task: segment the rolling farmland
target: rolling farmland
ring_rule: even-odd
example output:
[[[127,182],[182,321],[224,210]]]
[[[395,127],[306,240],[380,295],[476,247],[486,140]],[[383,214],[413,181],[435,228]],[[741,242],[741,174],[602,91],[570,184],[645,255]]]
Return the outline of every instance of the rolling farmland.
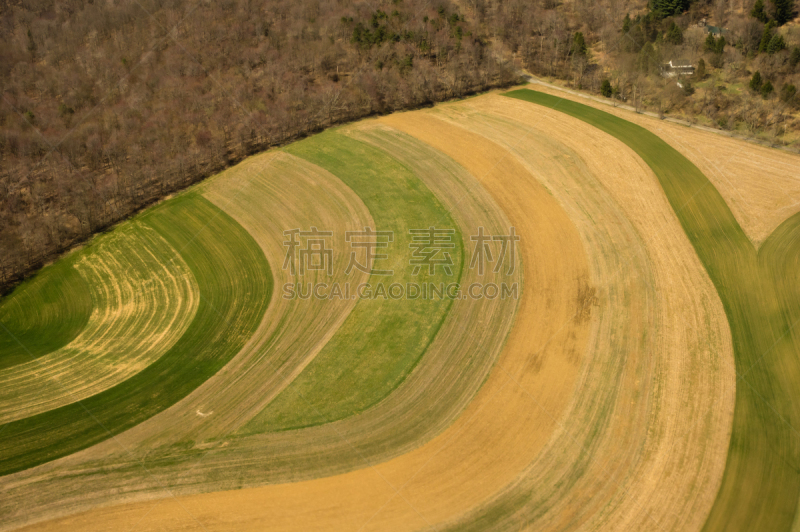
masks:
[[[141,213],[51,264],[0,302],[0,530],[310,530],[574,530],[792,530],[800,502],[800,402],[795,391],[800,381],[800,278],[800,180],[795,173],[800,157],[681,127],[594,103],[585,105],[554,91],[524,88],[351,123],[255,156]],[[772,186],[752,177],[759,160],[773,170]]]

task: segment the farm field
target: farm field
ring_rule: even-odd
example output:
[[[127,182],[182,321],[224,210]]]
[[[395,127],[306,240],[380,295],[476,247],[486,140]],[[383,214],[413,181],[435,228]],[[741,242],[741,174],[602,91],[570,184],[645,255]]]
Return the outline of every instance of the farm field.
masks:
[[[709,530],[728,530],[740,524],[764,530],[788,529],[792,524],[800,493],[800,476],[793,464],[797,463],[800,441],[794,428],[800,421],[800,405],[792,392],[800,382],[800,344],[796,343],[793,328],[799,319],[796,302],[786,298],[781,283],[796,281],[775,274],[774,270],[786,274],[784,261],[792,261],[798,214],[787,220],[757,250],[737,222],[721,195],[691,162],[652,133],[589,108],[531,91],[516,91],[508,95],[550,107],[558,106],[561,112],[573,115],[615,136],[633,148],[654,170],[676,214],[716,287],[727,313],[732,335],[737,368],[737,394],[733,428],[723,483],[705,527]]]
[[[596,104],[586,105],[536,86],[355,122],[255,156],[143,212],[47,267],[0,302],[0,530],[411,530],[432,528],[458,530],[792,530],[800,499],[800,405],[794,391],[800,382],[800,277],[800,180],[793,171],[800,158]],[[767,181],[753,176],[759,160],[775,172]],[[410,297],[411,285],[442,288]],[[368,237],[381,245],[354,246]],[[516,288],[501,298],[499,285]]]

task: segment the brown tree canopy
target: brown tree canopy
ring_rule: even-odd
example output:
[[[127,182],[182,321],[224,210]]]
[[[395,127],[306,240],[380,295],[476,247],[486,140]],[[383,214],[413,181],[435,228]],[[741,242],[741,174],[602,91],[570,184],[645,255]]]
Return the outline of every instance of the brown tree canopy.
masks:
[[[165,195],[213,173],[251,153],[298,138],[335,123],[417,106],[511,83],[515,78],[512,67],[500,59],[480,25],[468,20],[455,4],[407,0],[381,3],[328,0],[226,0],[213,2],[133,0],[30,0],[0,6],[0,124],[0,286],[7,287],[51,257]]]

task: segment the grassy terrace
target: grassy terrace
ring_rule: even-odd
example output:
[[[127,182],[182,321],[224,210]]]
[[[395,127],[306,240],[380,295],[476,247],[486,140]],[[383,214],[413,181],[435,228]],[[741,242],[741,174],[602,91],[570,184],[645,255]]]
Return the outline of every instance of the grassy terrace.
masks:
[[[345,418],[367,409],[385,397],[402,382],[419,361],[439,329],[452,304],[448,299],[405,299],[395,300],[379,298],[359,301],[352,313],[330,341],[302,373],[258,415],[245,426],[243,432],[277,431],[312,426]],[[458,227],[441,204],[411,170],[381,150],[338,133],[334,129],[292,145],[285,150],[330,171],[361,197],[374,219],[377,231],[393,231],[394,241],[387,250],[378,250],[389,258],[375,263],[375,269],[395,270],[392,276],[371,275],[369,282],[373,285],[410,282],[444,284],[460,281],[463,265],[460,233]],[[451,277],[438,267],[432,276],[424,270],[414,277],[408,260],[411,255],[409,229],[423,229],[431,226],[441,229],[455,229],[450,239],[457,246],[449,251],[453,262]]]
[[[87,398],[111,387],[136,374],[162,355],[180,338],[195,316],[198,301],[196,284],[189,268],[166,240],[153,230],[143,230],[142,224],[123,224],[110,233],[102,235],[46,273],[40,284],[48,285],[50,272],[66,271],[72,274],[69,282],[51,288],[78,300],[89,296],[91,303],[91,315],[79,334],[66,345],[40,357],[28,357],[27,362],[0,369],[0,423],[7,423]],[[73,319],[70,305],[36,307],[29,298],[14,303],[20,312],[42,321],[40,317],[50,315],[50,321],[70,323]],[[20,350],[29,349],[26,336],[32,334],[29,328],[17,344]],[[47,330],[41,334],[47,340]]]
[[[88,322],[92,309],[90,290],[85,281],[74,267],[76,257],[75,253],[43,269],[34,277],[26,281],[0,302],[0,370],[43,356],[66,345],[76,337]],[[38,309],[34,314],[30,309]]]
[[[231,218],[196,193],[188,193],[151,209],[127,223],[145,230],[156,230],[188,265],[199,287],[199,304],[194,318],[183,336],[160,358],[130,379],[84,400],[0,426],[0,476],[29,468],[91,446],[136,425],[179,401],[222,368],[239,350],[259,324],[270,298],[272,287],[272,276],[263,254],[253,239]],[[164,256],[164,262],[170,261],[174,256]]]

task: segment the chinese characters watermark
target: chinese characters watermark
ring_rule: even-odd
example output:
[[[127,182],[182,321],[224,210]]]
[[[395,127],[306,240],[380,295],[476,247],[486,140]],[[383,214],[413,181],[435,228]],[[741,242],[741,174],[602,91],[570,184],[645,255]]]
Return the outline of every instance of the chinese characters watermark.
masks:
[[[370,275],[371,282],[352,287],[349,282],[286,283],[283,298],[290,299],[432,299],[473,299],[518,298],[518,282],[473,283],[463,290],[458,282],[435,281],[444,277],[453,277],[456,264],[453,258],[454,250],[459,246],[456,229],[430,226],[423,229],[410,229],[397,240],[393,231],[378,231],[367,226],[360,231],[346,231],[343,240],[349,246],[349,258],[343,272],[346,277],[356,271]],[[308,272],[322,272],[333,277],[334,265],[333,231],[321,231],[314,225],[307,230],[297,228],[283,231],[286,252],[282,269],[294,277],[303,277]],[[490,268],[493,274],[511,276],[516,270],[516,247],[520,239],[512,226],[506,234],[487,234],[485,227],[479,227],[476,234],[470,236],[469,241],[473,243],[468,268],[475,271],[478,276],[484,276]],[[409,250],[407,261],[412,278],[426,272],[427,281],[407,282],[374,282],[377,278],[395,276],[395,269],[388,269],[403,262],[390,262],[390,253],[400,253],[403,248],[393,247],[395,243],[406,243]]]

